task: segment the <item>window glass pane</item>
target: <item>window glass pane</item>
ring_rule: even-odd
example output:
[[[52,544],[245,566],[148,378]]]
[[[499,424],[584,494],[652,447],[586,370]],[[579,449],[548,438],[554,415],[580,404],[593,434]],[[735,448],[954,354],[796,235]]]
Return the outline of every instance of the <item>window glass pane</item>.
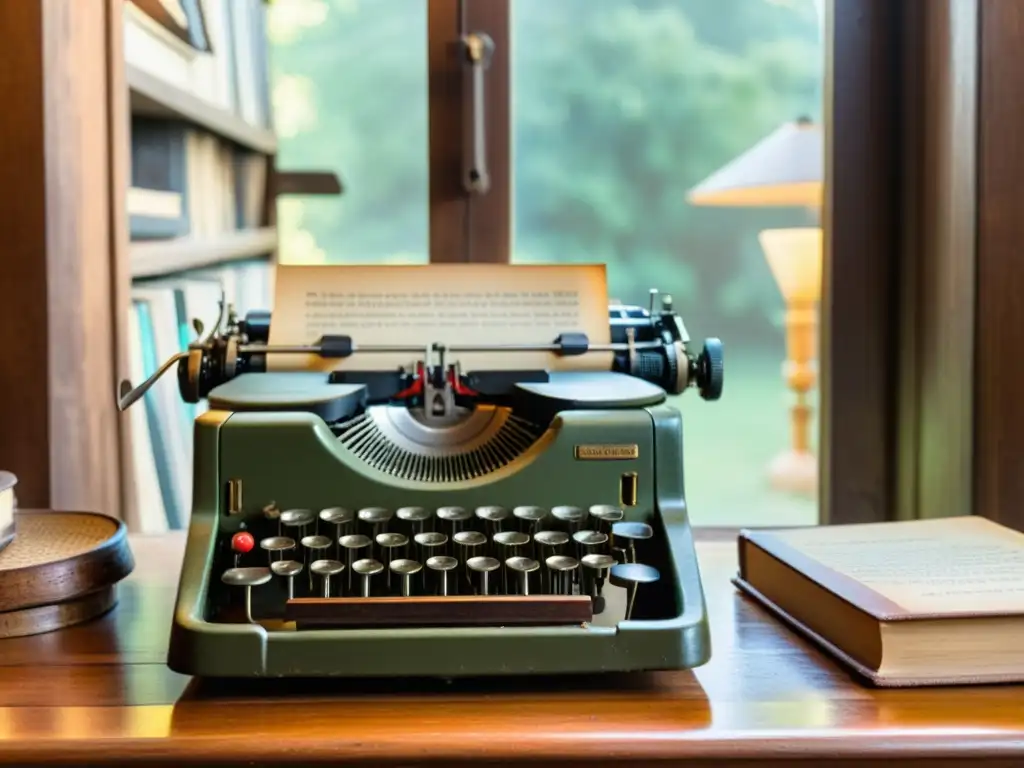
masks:
[[[786,346],[783,299],[758,236],[764,229],[817,226],[817,213],[801,208],[695,206],[687,203],[688,191],[784,124],[803,115],[820,122],[824,57],[820,11],[814,0],[601,0],[599,13],[591,0],[513,0],[511,5],[514,168],[514,260],[518,262],[606,262],[611,298],[646,306],[650,287],[672,294],[698,349],[704,336],[721,336],[726,348],[726,384],[722,401],[705,404],[694,390],[677,399],[684,416],[686,485],[691,519],[698,524],[810,524],[817,521],[816,490],[786,491],[771,482],[773,460],[792,448],[791,406],[796,398],[783,377]],[[810,420],[811,452],[816,451],[817,418]],[[815,407],[816,383],[809,394]]]
[[[270,39],[274,111],[279,140],[278,167],[285,170],[330,170],[338,174],[345,190],[341,196],[280,198],[277,209],[281,243],[280,258],[283,263],[425,263],[428,259],[428,190],[426,0],[277,0],[269,6],[268,33]]]

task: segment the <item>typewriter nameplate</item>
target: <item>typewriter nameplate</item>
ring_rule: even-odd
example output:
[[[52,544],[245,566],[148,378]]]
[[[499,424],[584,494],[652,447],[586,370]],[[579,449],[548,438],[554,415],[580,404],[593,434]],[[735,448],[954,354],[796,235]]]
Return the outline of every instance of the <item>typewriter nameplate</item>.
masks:
[[[586,445],[575,445],[574,450],[574,455],[577,460],[633,460],[639,457],[639,446],[635,444],[588,444]]]

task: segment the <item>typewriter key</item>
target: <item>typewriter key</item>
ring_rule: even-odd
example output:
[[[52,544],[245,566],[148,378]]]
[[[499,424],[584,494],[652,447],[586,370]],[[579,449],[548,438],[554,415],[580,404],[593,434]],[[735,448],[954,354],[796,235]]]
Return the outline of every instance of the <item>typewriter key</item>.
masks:
[[[353,512],[348,509],[340,507],[332,507],[321,510],[319,514],[320,519],[329,525],[335,525],[335,537],[336,543],[342,536],[351,532],[351,528],[355,517]],[[340,544],[337,544],[337,551],[340,557]]]
[[[531,594],[530,589],[530,574],[538,570],[540,566],[538,562],[530,557],[510,557],[505,561],[506,569],[512,572],[515,576],[514,580],[510,580],[514,585],[513,591],[507,593],[525,596]]]
[[[294,599],[294,577],[300,573],[303,569],[303,564],[293,560],[279,560],[272,563],[270,567],[274,574],[286,578],[288,585],[288,599]]]
[[[414,560],[402,558],[392,561],[390,565],[390,571],[398,575],[401,580],[401,593],[403,597],[410,597],[412,594],[412,577],[422,570],[422,564]]]
[[[498,559],[505,564],[511,557],[523,556],[524,548],[530,543],[530,537],[523,533],[516,531],[504,531],[496,533],[494,537]],[[501,589],[503,594],[509,594],[510,584],[507,568],[503,568],[501,578]]]
[[[312,510],[306,509],[290,509],[281,512],[279,518],[279,533],[281,533],[280,527],[283,526],[287,528],[300,528],[300,537],[304,536],[306,527],[315,521],[316,517]]]
[[[268,552],[269,564],[273,565],[275,552],[278,554],[279,559],[284,557],[284,552],[295,548],[296,544],[293,538],[281,536],[274,536],[262,539],[260,543],[260,547]]]
[[[474,557],[467,561],[467,566],[471,572],[477,575],[474,586],[477,594],[486,596],[491,594],[490,574],[500,567],[500,562],[496,558],[485,556]]]
[[[414,537],[417,534],[425,532],[428,528],[428,521],[432,518],[432,513],[428,510],[422,507],[411,506],[399,508],[396,513],[397,518],[409,524],[410,535]]]
[[[546,561],[548,557],[554,556],[562,553],[564,546],[569,542],[569,535],[562,531],[552,531],[539,531],[534,536],[537,552],[539,558]]]
[[[358,510],[358,519],[369,527],[371,540],[376,540],[377,535],[387,530],[387,525],[392,517],[392,512],[388,509],[377,507],[371,507]]]
[[[581,558],[588,554],[596,554],[608,543],[609,537],[605,534],[597,531],[589,530],[581,530],[572,535],[577,546],[578,557]]]
[[[540,521],[546,517],[547,513],[545,509],[537,506],[518,506],[513,509],[513,514],[516,519],[520,521],[520,528],[524,530],[531,536],[538,530]]]
[[[548,572],[548,590],[551,594],[560,595],[572,595],[576,593],[575,586],[579,570],[579,561],[575,558],[563,555],[556,555],[547,558],[545,562]]]
[[[478,556],[482,551],[487,542],[487,538],[481,532],[468,530],[456,533],[453,538],[457,557],[461,562],[466,562],[473,557]]]
[[[645,523],[623,521],[612,524],[612,547],[613,553],[618,552],[622,553],[623,563],[636,563],[635,541],[651,539],[653,533],[651,526]]]
[[[438,508],[436,515],[439,520],[443,521],[447,528],[447,533],[450,539],[457,533],[465,528],[466,521],[472,517],[472,513],[464,508],[456,506],[446,506]]]
[[[583,568],[583,587],[584,593],[589,595],[594,599],[596,611],[598,600],[603,600],[602,594],[604,583],[608,576],[611,568],[617,563],[612,556],[605,554],[587,554],[580,560]]]
[[[311,573],[315,573],[323,578],[323,598],[331,598],[330,581],[331,577],[342,572],[345,568],[345,564],[336,560],[326,559],[321,559],[313,562],[310,567]]]
[[[331,547],[332,542],[328,537],[321,535],[310,535],[305,537],[301,540],[301,544],[305,549],[303,557],[303,562],[307,564],[313,560],[318,558],[323,551]],[[309,573],[309,589],[312,590],[313,586],[312,570]]]
[[[391,563],[395,560],[401,558],[404,554],[405,549],[408,544],[408,537],[400,533],[387,532],[379,534],[376,538],[376,542],[380,552],[380,558],[388,570],[386,575],[388,588],[391,588]]]
[[[562,505],[553,507],[551,511],[553,517],[561,522],[570,533],[572,533],[578,530],[586,514],[582,508]]]
[[[622,509],[613,505],[597,504],[599,505],[592,505],[589,510],[590,514],[597,522],[596,529],[600,532],[610,535],[612,524],[622,520],[624,516]]]
[[[342,548],[345,552],[345,561],[347,570],[349,594],[352,592],[354,579],[353,575],[354,571],[354,563],[364,555],[369,553],[369,548],[371,544],[369,538],[361,534],[350,534],[342,537],[339,542]]]
[[[245,612],[248,623],[253,623],[251,596],[252,587],[266,584],[272,577],[271,569],[263,567],[231,568],[222,574],[222,583],[231,586],[245,586]]]
[[[628,594],[625,620],[630,620],[633,612],[637,591],[640,584],[648,584],[657,581],[660,577],[658,570],[651,566],[633,562],[628,563],[618,563],[611,568],[610,577],[610,583],[615,586],[625,588]]]
[[[352,570],[361,577],[361,597],[370,597],[372,593],[372,587],[371,580],[373,576],[378,574],[384,570],[384,566],[377,560],[368,558],[355,561],[352,566]]]
[[[504,522],[508,517],[509,513],[506,508],[499,506],[483,506],[477,508],[475,512],[477,518],[484,522],[484,533],[488,538],[492,538],[494,534],[502,530]]]
[[[451,573],[458,565],[458,559],[448,556],[437,556],[429,558],[426,562],[427,569],[434,574],[432,579],[434,583],[431,591],[441,596],[448,596],[456,593],[456,580],[451,577]]]

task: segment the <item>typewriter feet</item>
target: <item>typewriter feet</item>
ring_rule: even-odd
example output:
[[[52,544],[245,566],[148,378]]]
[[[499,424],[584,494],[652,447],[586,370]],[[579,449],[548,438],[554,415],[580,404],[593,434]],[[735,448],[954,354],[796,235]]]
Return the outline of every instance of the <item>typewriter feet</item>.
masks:
[[[251,593],[252,587],[266,584],[272,577],[271,569],[262,567],[229,568],[222,576],[222,582],[230,586],[241,586],[245,588],[245,610],[247,621],[253,624]]]
[[[660,577],[658,570],[651,566],[633,562],[615,564],[611,569],[610,583],[615,586],[627,589],[627,605],[625,613],[625,620],[630,620],[632,616],[635,600],[639,585],[656,582]]]

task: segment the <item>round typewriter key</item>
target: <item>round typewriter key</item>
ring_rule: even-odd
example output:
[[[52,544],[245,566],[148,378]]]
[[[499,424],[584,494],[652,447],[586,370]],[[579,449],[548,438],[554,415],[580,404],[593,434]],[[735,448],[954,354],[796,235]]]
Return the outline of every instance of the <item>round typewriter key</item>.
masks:
[[[553,507],[551,511],[552,516],[563,524],[569,532],[575,532],[579,527],[586,515],[585,511],[579,507],[562,505]]]
[[[505,561],[506,568],[515,575],[513,582],[515,585],[514,593],[525,596],[530,594],[530,574],[538,570],[540,566],[538,562],[532,558],[516,556],[509,558]]]
[[[310,572],[316,574],[323,578],[323,598],[331,598],[330,581],[331,577],[342,572],[345,568],[345,564],[339,561],[330,559],[321,559],[313,562],[310,566]]]
[[[350,534],[342,537],[339,542],[345,553],[345,561],[347,569],[348,581],[348,589],[351,594],[353,584],[354,562],[359,559],[364,555],[369,553],[368,549],[371,544],[369,538],[361,534]]]
[[[610,578],[610,583],[615,586],[625,588],[628,594],[625,620],[630,620],[633,612],[637,591],[640,584],[648,584],[657,581],[660,577],[658,570],[651,566],[633,562],[628,563],[619,563],[611,567]]]
[[[283,577],[287,579],[288,587],[288,599],[294,599],[294,577],[300,573],[303,569],[303,564],[293,560],[279,560],[272,563],[270,567],[275,575]]]
[[[635,542],[649,539],[654,535],[651,526],[645,523],[623,521],[612,524],[612,547],[614,551],[622,552],[624,563],[636,563],[636,557]]]
[[[305,531],[306,527],[315,521],[316,517],[312,510],[308,509],[289,509],[281,512],[279,518],[279,526],[283,526],[287,528],[300,528],[300,537],[305,535]]]
[[[579,561],[575,558],[563,555],[555,555],[546,559],[545,563],[549,573],[549,590],[551,594],[560,595],[571,595],[577,592],[574,588],[579,570]]]
[[[231,586],[241,586],[245,588],[245,612],[248,623],[253,623],[251,593],[252,587],[266,584],[272,577],[271,569],[263,567],[243,567],[229,569],[222,574],[222,583]]]
[[[502,563],[506,563],[511,558],[519,556],[525,556],[525,551],[529,544],[530,538],[527,534],[516,531],[502,531],[495,534],[493,541],[496,546],[496,551],[498,558]],[[512,587],[507,567],[502,569],[501,576],[501,590],[503,594],[509,594]]]
[[[601,597],[604,582],[608,575],[611,568],[617,562],[612,556],[605,554],[587,554],[580,560],[583,568],[583,583],[584,591],[596,600]]]
[[[476,517],[484,523],[484,530],[489,539],[496,533],[502,530],[504,522],[510,514],[506,508],[499,506],[480,506],[475,511]]]
[[[426,565],[429,570],[435,574],[436,585],[432,591],[441,596],[447,596],[455,593],[456,589],[456,583],[454,578],[451,578],[451,573],[458,565],[458,559],[448,556],[436,556],[430,558],[426,561]]]
[[[327,524],[335,526],[335,537],[336,543],[344,535],[351,532],[351,528],[355,517],[354,513],[350,510],[342,507],[332,507],[321,510],[318,517]],[[338,544],[336,550],[340,555],[340,544]]]
[[[563,549],[569,540],[569,535],[563,531],[555,531],[547,530],[537,532],[533,538],[536,545],[537,553],[541,559],[546,560],[548,557],[562,553]]]
[[[372,593],[371,578],[384,570],[383,564],[374,559],[367,558],[358,560],[353,563],[352,570],[361,577],[361,593],[362,597],[370,597]]]
[[[425,532],[415,535],[414,540],[419,554],[422,555],[421,561],[425,561],[428,557],[443,554],[448,541],[447,535],[439,532]]]
[[[260,547],[267,552],[271,565],[273,564],[275,552],[280,559],[284,557],[284,552],[295,548],[296,544],[293,538],[282,536],[275,536],[262,539],[260,543]]]
[[[544,508],[535,506],[518,506],[513,509],[513,516],[520,521],[520,527],[532,536],[538,529],[538,523],[546,517],[547,512]]]
[[[401,593],[403,597],[410,597],[412,594],[412,577],[422,570],[422,564],[414,560],[401,558],[392,561],[390,565],[390,572],[398,575],[401,580]]]
[[[456,533],[453,538],[455,549],[455,553],[460,562],[466,565],[471,558],[485,554],[487,542],[486,536],[478,531],[470,530],[464,530]],[[463,571],[463,576],[468,585],[472,585],[471,575],[468,568]]]
[[[588,554],[595,554],[600,552],[602,548],[606,546],[609,540],[608,535],[597,531],[589,530],[581,530],[572,535],[577,547],[578,555],[581,558]]]
[[[437,509],[437,518],[442,521],[446,527],[449,538],[454,538],[454,535],[462,530],[466,527],[466,521],[472,518],[472,512],[462,507],[456,506],[445,506]]]
[[[303,558],[304,563],[308,563],[320,556],[323,551],[331,547],[332,542],[328,537],[318,534],[303,537],[301,543],[305,550]],[[312,570],[309,573],[309,589],[312,590],[313,586]]]
[[[408,544],[408,538],[404,534],[391,532],[380,533],[376,538],[376,542],[380,551],[382,563],[383,561],[387,569],[387,584],[390,589],[391,586],[391,572],[390,568],[393,561],[402,557],[405,549]]]
[[[490,574],[500,567],[500,562],[495,558],[486,556],[472,557],[467,562],[467,566],[471,573],[477,574],[475,589],[478,595],[491,595]]]
[[[409,524],[409,529],[412,536],[426,531],[428,527],[428,522],[432,518],[432,513],[424,507],[409,506],[397,509],[396,515],[399,519]]]
[[[597,504],[599,505],[592,505],[589,510],[591,517],[598,521],[596,528],[599,531],[606,534],[610,534],[612,524],[622,520],[624,516],[622,509],[613,505]]]
[[[456,533],[453,538],[458,558],[463,562],[468,562],[468,560],[480,554],[488,541],[485,535],[477,531],[465,530]]]
[[[369,507],[358,510],[358,519],[369,527],[370,535],[371,539],[375,540],[377,535],[387,530],[387,525],[393,517],[392,512],[387,509],[379,507]]]

